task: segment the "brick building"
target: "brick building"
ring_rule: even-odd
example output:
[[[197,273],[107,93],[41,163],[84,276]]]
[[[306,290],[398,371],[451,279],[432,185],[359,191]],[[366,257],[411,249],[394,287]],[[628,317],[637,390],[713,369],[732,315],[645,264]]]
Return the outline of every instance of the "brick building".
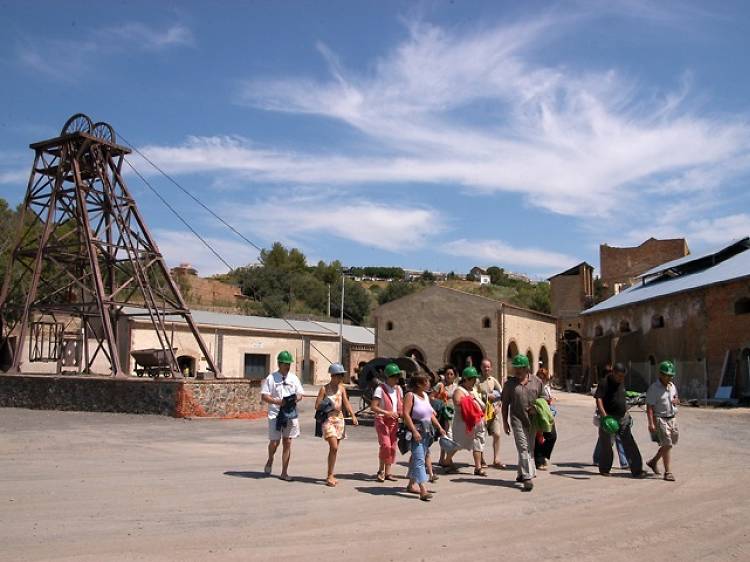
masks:
[[[629,386],[635,390],[643,390],[656,377],[655,366],[664,358],[677,362],[678,384],[683,398],[698,398],[713,397],[719,387],[725,387],[730,397],[747,399],[750,394],[750,238],[745,238],[712,252],[688,256],[662,264],[643,273],[632,286],[582,313],[584,336],[584,364],[589,370],[588,385],[607,362],[618,361],[631,365]]]
[[[559,383],[568,380],[577,380],[581,378],[583,366],[582,321],[580,314],[586,308],[592,306],[594,293],[593,274],[593,267],[585,261],[575,266],[550,278],[551,308],[552,315],[557,319],[557,343],[559,351],[555,368]]]
[[[690,253],[684,238],[659,240],[652,237],[636,247],[613,247],[606,244],[600,245],[600,275],[604,290],[604,297],[612,296],[628,286],[640,275],[646,271],[666,262],[684,257]]]
[[[376,352],[378,356],[413,355],[434,370],[449,362],[462,369],[469,357],[477,368],[482,358],[490,358],[498,375],[506,373],[509,358],[520,352],[528,355],[533,364],[539,362],[551,369],[556,350],[555,321],[552,316],[472,294],[440,286],[433,286],[380,306],[374,313],[376,321]]]

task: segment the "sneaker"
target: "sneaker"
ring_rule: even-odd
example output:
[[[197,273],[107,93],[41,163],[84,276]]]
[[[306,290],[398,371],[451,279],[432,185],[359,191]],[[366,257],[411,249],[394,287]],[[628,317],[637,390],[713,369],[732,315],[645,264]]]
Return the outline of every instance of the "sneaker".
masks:
[[[521,483],[524,482],[524,478],[520,475],[516,477],[516,481],[517,483]]]
[[[608,472],[600,471],[599,473],[600,475],[605,477],[609,477],[611,476],[610,472]]]
[[[648,477],[648,473],[646,471],[642,470],[640,472],[633,474],[633,478],[639,479],[643,479]]]
[[[523,481],[523,491],[525,492],[529,492],[533,490],[533,482],[530,480],[527,480]]]

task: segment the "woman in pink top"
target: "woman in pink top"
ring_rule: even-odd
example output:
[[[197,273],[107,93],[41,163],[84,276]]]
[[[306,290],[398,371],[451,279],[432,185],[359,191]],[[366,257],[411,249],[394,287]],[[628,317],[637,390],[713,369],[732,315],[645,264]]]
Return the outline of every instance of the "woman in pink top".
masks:
[[[426,483],[429,479],[426,468],[428,453],[436,432],[443,436],[445,432],[438,422],[437,417],[431,405],[428,392],[429,386],[429,378],[423,374],[415,374],[410,380],[411,392],[407,393],[404,399],[404,419],[407,430],[411,433],[411,457],[409,465],[409,483],[407,487],[407,492],[418,493],[422,501],[428,501],[433,497],[426,487]]]

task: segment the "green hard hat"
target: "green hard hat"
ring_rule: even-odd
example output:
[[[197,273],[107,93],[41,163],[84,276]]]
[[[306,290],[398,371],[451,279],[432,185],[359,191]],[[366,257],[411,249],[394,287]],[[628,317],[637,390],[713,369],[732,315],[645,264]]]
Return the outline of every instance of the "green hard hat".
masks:
[[[601,426],[607,433],[614,434],[619,431],[620,427],[618,420],[615,417],[607,415],[609,416],[604,416],[601,420]]]
[[[659,366],[659,372],[670,377],[675,376],[675,369],[674,364],[670,361],[662,361]]]
[[[512,363],[512,367],[517,368],[529,368],[530,364],[527,356],[522,354],[518,354],[513,358]]]
[[[386,377],[400,376],[401,370],[397,364],[393,363],[386,364],[384,371]]]
[[[282,351],[278,354],[277,359],[278,363],[282,363],[291,364],[293,363],[293,358],[290,352],[289,352],[285,350],[283,351]]]
[[[471,366],[467,366],[462,372],[462,378],[467,379],[477,378],[480,376],[479,375],[475,367]]]

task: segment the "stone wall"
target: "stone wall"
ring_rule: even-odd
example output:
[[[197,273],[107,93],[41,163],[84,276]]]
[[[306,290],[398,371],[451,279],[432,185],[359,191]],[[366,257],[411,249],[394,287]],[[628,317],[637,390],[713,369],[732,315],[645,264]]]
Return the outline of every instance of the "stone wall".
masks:
[[[101,377],[32,375],[19,375],[0,375],[0,407],[16,407],[47,410],[68,410],[162,415],[177,417],[253,418],[264,416],[265,411],[260,400],[260,381],[242,380],[223,380],[187,381],[168,379],[117,379]]]
[[[519,353],[529,355],[532,362],[532,371],[536,372],[540,358],[546,353],[546,366],[554,377],[555,368],[553,364],[554,355],[557,349],[556,323],[553,317],[514,307],[506,306],[503,310],[503,322],[502,335],[504,339],[503,362],[495,372],[502,373],[507,377],[510,366],[508,351],[512,341]]]

